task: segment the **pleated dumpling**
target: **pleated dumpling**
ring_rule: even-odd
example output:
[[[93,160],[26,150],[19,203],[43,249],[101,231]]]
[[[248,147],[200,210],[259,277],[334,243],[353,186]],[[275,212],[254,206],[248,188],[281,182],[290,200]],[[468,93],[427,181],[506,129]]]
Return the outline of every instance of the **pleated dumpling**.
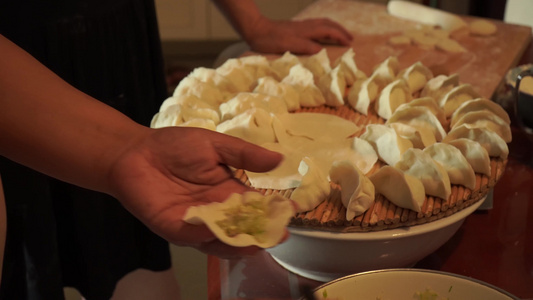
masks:
[[[413,147],[413,144],[408,140],[400,136],[393,128],[380,124],[370,124],[366,126],[366,131],[359,137],[364,140],[365,140],[371,144],[378,155],[378,158],[389,165],[393,165],[400,160],[404,152]]]
[[[185,123],[194,119],[211,120],[206,125],[210,129],[212,129],[211,123],[215,125],[220,123],[220,118],[217,111],[210,108],[192,108],[178,104],[170,106],[163,110],[155,114],[151,122],[151,128],[157,128],[175,126],[181,126]]]
[[[457,127],[463,124],[468,124],[477,127],[487,128],[495,132],[507,143],[512,142],[512,135],[510,125],[501,118],[492,112],[487,110],[480,110],[478,111],[472,111],[462,115],[454,124],[451,128],[452,130]]]
[[[286,83],[292,86],[297,90],[300,95],[300,106],[307,107],[314,107],[322,105],[326,103],[325,99],[321,92],[314,82],[313,74],[299,63],[291,68],[289,74],[280,82]]]
[[[406,109],[410,107],[420,106],[425,107],[426,107],[436,116],[439,121],[443,126],[447,123],[446,118],[444,111],[432,97],[419,97],[421,98],[416,98],[407,103],[401,105],[396,109],[399,110]]]
[[[449,76],[445,75],[439,75],[434,77],[428,81],[424,87],[421,92],[420,97],[430,97],[434,98],[437,102],[447,93],[455,87],[459,85],[459,78],[458,74],[453,74]]]
[[[385,119],[389,119],[399,106],[408,102],[413,99],[406,82],[402,79],[397,79],[386,86],[381,92],[375,104],[375,110],[379,116]]]
[[[419,179],[403,172],[403,171],[391,166],[383,166],[375,173],[369,176],[369,178],[374,185],[376,194],[380,194],[382,195],[397,206],[419,212],[425,200],[425,193],[424,186]]]
[[[475,172],[472,167],[459,149],[450,144],[444,143],[436,143],[424,149],[423,151],[428,154],[436,161],[443,166],[446,170],[450,179],[450,183],[455,184],[462,185],[472,190],[475,188],[476,180]]]
[[[226,101],[231,95],[230,93],[224,92],[218,88],[210,84],[193,77],[187,77],[180,81],[180,82],[174,91],[172,97],[177,98],[183,97],[194,96],[201,99],[205,102],[211,106],[215,108]]]
[[[356,81],[349,91],[347,98],[349,105],[361,114],[368,115],[368,110],[371,104],[374,103],[378,96],[381,91],[385,86],[381,84],[376,75],[373,75],[366,79]]]
[[[329,195],[331,190],[331,186],[326,173],[325,175],[320,167],[316,165],[312,158],[308,157],[303,157],[298,169],[298,171],[302,177],[301,181],[297,188],[292,193],[290,197],[297,205],[297,212],[305,212],[313,209],[326,199]]]
[[[319,82],[320,78],[329,73],[332,69],[330,61],[326,48],[324,48],[317,53],[310,56],[301,58],[300,60],[303,66],[311,72],[313,76],[315,83]]]
[[[252,108],[260,108],[265,110],[274,114],[279,114],[288,113],[288,108],[286,103],[283,99],[279,97],[256,93],[247,92],[243,92],[238,94],[227,102],[223,103],[218,107],[221,115],[221,120],[224,121],[229,120],[242,113]]]
[[[437,197],[447,200],[451,193],[451,183],[446,169],[432,158],[429,154],[420,149],[413,148],[406,150],[398,162],[393,166],[420,180],[424,186],[425,194]]]
[[[258,145],[266,143],[272,143],[276,141],[276,138],[272,124],[273,120],[273,116],[268,112],[263,109],[257,108],[252,108],[240,114],[229,120],[222,122],[217,126],[216,131],[229,135],[240,138],[248,142]]]
[[[479,98],[471,100],[465,102],[460,106],[457,109],[451,116],[450,126],[453,127],[457,121],[461,118],[461,116],[469,112],[476,111],[484,110],[489,111],[495,114],[503,120],[508,124],[511,124],[510,118],[506,111],[498,104],[490,100],[483,98]]]
[[[490,157],[486,149],[481,146],[478,142],[465,138],[458,138],[458,139],[447,141],[447,143],[455,147],[460,150],[463,155],[467,160],[472,167],[475,172],[489,176],[491,175],[491,164]]]
[[[160,111],[164,111],[169,107],[175,105],[180,105],[181,107],[185,107],[193,109],[200,109],[209,108],[214,110],[218,110],[218,108],[211,105],[196,96],[192,95],[187,95],[183,96],[176,96],[178,97],[171,96],[164,100],[160,107]]]
[[[286,232],[286,227],[295,212],[292,204],[290,200],[278,194],[273,194],[266,196],[257,192],[247,192],[243,194],[232,194],[223,202],[214,202],[204,205],[189,207],[182,219],[186,222],[195,225],[200,225],[205,224],[214,234],[218,239],[226,244],[236,247],[255,246],[263,248],[269,248],[274,246],[281,242]]]
[[[398,58],[394,56],[390,56],[382,62],[375,67],[372,73],[372,75],[376,76],[377,80],[379,81],[381,85],[385,85],[395,80],[397,75],[399,72],[399,63]]]
[[[420,127],[416,127],[403,123],[395,122],[387,124],[387,125],[392,128],[402,137],[412,142],[414,148],[423,149],[437,142],[433,133],[429,128],[421,126]]]
[[[217,72],[215,69],[203,67],[197,67],[187,76],[193,77],[199,80],[210,84],[220,89],[220,90],[229,92],[231,94],[240,92],[238,88],[231,80]]]
[[[249,56],[244,56],[236,59],[238,62],[241,68],[246,70],[252,74],[254,81],[262,77],[268,76],[273,77],[279,79],[278,73],[271,67],[270,63],[266,57],[262,55],[251,55]]]
[[[443,141],[446,142],[461,138],[466,138],[478,142],[481,146],[487,150],[489,156],[494,157],[499,157],[503,159],[507,158],[509,151],[508,147],[505,141],[495,132],[489,129],[485,128],[477,127],[467,124],[462,125],[458,126],[451,130]]]
[[[360,170],[349,161],[336,161],[333,164],[329,172],[329,176],[332,182],[338,184],[341,188],[341,199],[343,204],[346,209],[346,219],[349,221],[368,210],[374,201],[375,197],[375,189],[373,184],[368,177],[365,176],[361,170]]]
[[[244,68],[241,61],[236,58],[231,58],[226,60],[223,64],[216,69],[217,73],[218,73],[227,78],[232,82],[239,92],[248,92],[252,91],[255,85],[257,79],[252,71],[248,68]]]
[[[354,137],[352,143],[352,148],[358,156],[358,158],[355,163],[356,167],[360,170],[365,174],[366,174],[373,168],[375,164],[378,160],[378,156],[373,146],[367,141],[358,137]]]
[[[433,78],[433,74],[429,68],[424,65],[419,61],[418,61],[413,64],[407,68],[400,71],[397,77],[405,80],[409,88],[411,94],[419,93],[422,90],[429,80]]]
[[[449,117],[453,114],[460,105],[467,101],[479,98],[480,96],[474,89],[470,84],[462,84],[457,86],[452,89],[439,99],[439,106],[443,108],[446,116]]]
[[[336,59],[333,65],[335,67],[340,66],[341,71],[344,75],[345,81],[347,86],[352,86],[357,80],[366,79],[367,75],[363,71],[359,70],[355,62],[355,53],[352,48],[350,48]]]
[[[280,80],[287,76],[289,73],[291,68],[295,65],[300,64],[300,61],[298,57],[288,51],[286,51],[282,56],[278,58],[271,61],[270,63],[271,67],[278,75],[280,79]]]
[[[431,111],[429,108],[422,106],[413,106],[406,109],[396,110],[392,116],[386,121],[386,124],[397,123],[401,123],[409,125],[418,128],[424,127],[430,129],[435,137],[436,141],[440,142],[446,136],[446,132],[441,124],[437,118]]]
[[[336,107],[344,105],[344,96],[346,88],[346,83],[345,78],[340,66],[337,66],[331,70],[326,74],[320,78],[317,85],[320,90],[324,96],[326,105]]]
[[[300,108],[300,96],[296,89],[290,85],[286,83],[280,82],[275,79],[269,76],[258,79],[257,85],[252,92],[266,95],[271,96],[278,97],[284,100],[287,106],[288,111],[292,112]]]

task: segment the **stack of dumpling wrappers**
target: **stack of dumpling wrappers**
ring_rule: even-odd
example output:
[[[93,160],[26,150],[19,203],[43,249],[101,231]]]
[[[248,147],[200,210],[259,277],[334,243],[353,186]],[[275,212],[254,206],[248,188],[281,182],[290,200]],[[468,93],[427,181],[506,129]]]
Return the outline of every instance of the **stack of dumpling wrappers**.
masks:
[[[389,57],[367,74],[358,69],[353,50],[349,49],[335,61],[331,61],[325,49],[312,56],[298,57],[289,53],[272,60],[260,55],[230,59],[217,69],[197,68],[179,83],[172,96],[166,99],[152,121],[152,127],[181,126],[198,127],[231,135],[284,154],[285,158],[280,166],[270,172],[259,174],[235,169],[235,176],[265,194],[278,193],[295,201],[299,206],[289,225],[330,231],[349,232],[380,230],[425,223],[448,216],[482,199],[500,178],[505,168],[511,136],[509,116],[499,105],[480,96],[471,85],[461,83],[457,74],[434,76],[429,68],[419,62],[400,70],[397,57]]]

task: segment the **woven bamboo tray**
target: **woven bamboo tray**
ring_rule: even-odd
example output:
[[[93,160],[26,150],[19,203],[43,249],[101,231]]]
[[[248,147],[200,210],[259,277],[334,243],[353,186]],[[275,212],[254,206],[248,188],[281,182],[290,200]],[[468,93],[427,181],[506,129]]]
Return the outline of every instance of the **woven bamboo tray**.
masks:
[[[346,210],[341,200],[339,187],[332,183],[332,189],[328,198],[311,211],[297,214],[293,216],[289,225],[291,227],[308,228],[325,231],[340,232],[355,232],[376,231],[428,223],[451,215],[483,199],[500,178],[505,170],[507,161],[497,158],[491,158],[491,176],[476,173],[476,188],[471,190],[461,185],[452,185],[450,198],[445,200],[427,195],[420,212],[417,212],[397,206],[380,194],[376,194],[375,202],[365,213],[349,221],[345,219]],[[377,116],[374,111],[370,111],[368,116],[362,115],[348,106],[334,107],[321,106],[313,108],[303,108],[296,112],[308,112],[332,114],[351,121],[360,126],[364,127],[369,124],[384,124],[385,120]],[[258,189],[265,194],[279,193],[289,198],[294,189],[282,190]],[[235,177],[250,186],[248,178],[243,170],[236,170]],[[379,160],[367,176],[378,170],[384,164]],[[444,128],[448,131],[446,123]],[[363,129],[360,134],[364,133]]]

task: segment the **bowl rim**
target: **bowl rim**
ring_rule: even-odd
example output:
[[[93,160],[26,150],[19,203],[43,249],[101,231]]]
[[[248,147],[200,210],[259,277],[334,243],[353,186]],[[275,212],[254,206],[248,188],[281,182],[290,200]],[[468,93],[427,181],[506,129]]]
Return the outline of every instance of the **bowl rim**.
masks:
[[[331,281],[323,284],[315,288],[313,291],[315,293],[322,289],[327,287],[338,282],[357,277],[359,277],[371,274],[390,272],[409,273],[429,273],[462,279],[479,284],[486,287],[498,292],[512,299],[521,300],[518,297],[508,292],[503,289],[478,279],[471,277],[454,273],[444,271],[427,269],[409,268],[393,268],[389,269],[384,269],[367,271],[353,274],[338,278]]]
[[[396,228],[392,229],[386,229],[379,231],[357,232],[342,232],[322,231],[308,228],[288,227],[288,229],[291,235],[297,235],[307,237],[318,238],[332,240],[378,240],[387,239],[387,240],[404,238],[423,234],[447,227],[448,226],[464,220],[468,216],[474,212],[485,200],[487,196],[485,196],[471,205],[449,216],[430,222],[422,224]]]

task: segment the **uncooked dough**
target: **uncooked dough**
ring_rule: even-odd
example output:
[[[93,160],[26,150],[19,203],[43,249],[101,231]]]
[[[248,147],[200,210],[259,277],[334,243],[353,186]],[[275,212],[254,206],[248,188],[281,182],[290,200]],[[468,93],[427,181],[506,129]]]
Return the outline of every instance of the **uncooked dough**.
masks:
[[[486,20],[480,19],[481,20],[476,20],[471,22],[469,25],[470,29],[470,33],[474,35],[487,36],[494,35],[497,31],[497,27],[491,22]]]

